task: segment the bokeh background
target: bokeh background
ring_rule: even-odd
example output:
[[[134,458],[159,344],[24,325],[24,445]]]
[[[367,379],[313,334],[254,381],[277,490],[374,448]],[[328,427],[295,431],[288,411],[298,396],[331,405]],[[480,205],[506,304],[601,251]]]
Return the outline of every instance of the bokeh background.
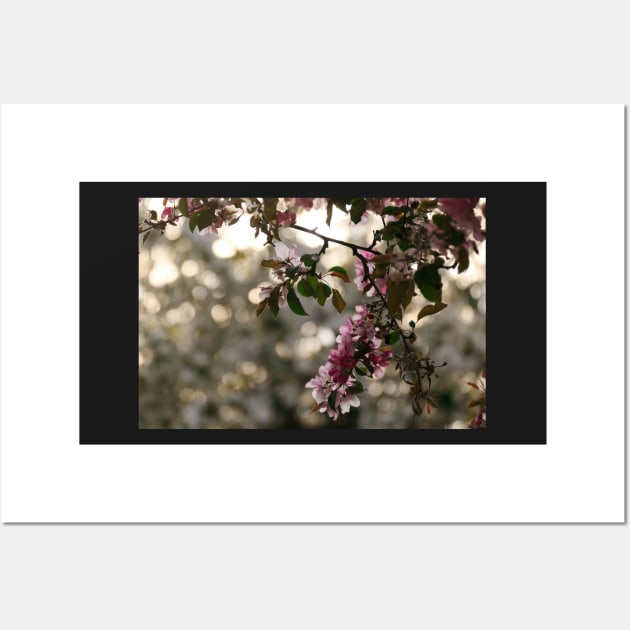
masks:
[[[273,257],[273,247],[264,245],[264,234],[256,239],[246,217],[236,224],[220,230],[218,235],[191,234],[186,220],[166,229],[165,235],[153,234],[139,248],[139,408],[140,428],[153,429],[386,428],[413,429],[465,429],[473,414],[467,406],[474,397],[467,381],[476,381],[485,365],[486,325],[485,242],[477,255],[471,255],[470,269],[460,275],[452,271],[443,272],[443,300],[449,308],[418,323],[416,347],[439,363],[448,362],[431,384],[439,408],[414,417],[408,396],[409,386],[401,381],[392,364],[382,379],[363,379],[367,391],[361,395],[361,406],[333,422],[320,412],[310,412],[314,402],[310,390],[303,387],[325,361],[342,321],[362,299],[355,285],[332,279],[331,283],[342,292],[348,306],[341,315],[328,303],[322,308],[313,299],[300,297],[309,317],[299,317],[284,307],[275,320],[267,308],[258,319],[255,314],[260,284],[270,284],[270,270],[260,266],[262,259]],[[298,214],[298,223],[344,240],[366,245],[380,223],[353,226],[348,216],[335,209],[330,229],[326,227],[324,214],[315,210]],[[282,230],[284,243],[297,244],[300,254],[318,251],[322,241],[316,237],[289,229]],[[353,275],[351,251],[331,244],[319,268],[342,265]],[[138,217],[143,221],[151,209],[162,211],[162,198],[141,200]],[[428,302],[418,295],[406,310],[405,325]]]

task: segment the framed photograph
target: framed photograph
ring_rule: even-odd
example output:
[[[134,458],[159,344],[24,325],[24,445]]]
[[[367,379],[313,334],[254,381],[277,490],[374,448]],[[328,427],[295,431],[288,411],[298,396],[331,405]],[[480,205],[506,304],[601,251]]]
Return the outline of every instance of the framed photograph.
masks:
[[[81,185],[81,443],[412,444],[544,444],[546,435],[545,261],[546,183],[171,183],[85,183]],[[543,254],[523,264],[524,238],[506,218],[523,211],[537,226],[535,248]],[[103,266],[101,252],[111,245],[112,234],[99,229],[101,218],[113,202],[126,229],[116,229],[115,260]],[[513,310],[521,281],[536,278],[537,309]],[[116,397],[97,403],[101,383],[116,375]],[[535,396],[522,405],[519,393],[530,374],[538,381]],[[103,308],[103,295],[116,295],[116,310]],[[488,361],[491,375],[490,417],[486,399]],[[500,325],[510,319],[514,328]]]
[[[10,105],[2,107],[2,389],[1,492],[4,523],[578,523],[625,521],[624,322],[624,107],[615,105],[329,106],[148,106]]]

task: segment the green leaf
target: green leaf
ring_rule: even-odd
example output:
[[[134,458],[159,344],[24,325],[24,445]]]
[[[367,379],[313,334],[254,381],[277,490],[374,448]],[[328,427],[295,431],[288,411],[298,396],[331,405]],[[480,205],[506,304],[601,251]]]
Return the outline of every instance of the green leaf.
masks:
[[[433,285],[437,285],[441,284],[441,280],[437,266],[432,264],[430,265],[425,265],[421,267],[415,272],[414,277],[415,282],[418,287],[423,284]]]
[[[313,259],[313,255],[309,254],[305,254],[300,257],[300,260],[304,263],[306,267],[312,267],[316,264],[316,260]]]
[[[191,232],[192,232],[196,226],[199,232],[208,227],[215,221],[215,210],[211,208],[204,208],[194,213],[189,220],[189,225]]]
[[[320,306],[324,306],[326,304],[326,300],[329,298],[332,293],[332,289],[324,282],[320,282],[317,286],[317,290],[315,294],[317,297],[317,302]]]
[[[332,409],[336,408],[336,400],[337,392],[335,391],[330,394],[327,401],[329,407]]]
[[[318,286],[319,282],[317,277],[313,274],[308,274],[305,278],[312,288],[312,295],[315,296],[317,295]]]
[[[469,266],[469,255],[467,250],[463,247],[459,248],[458,263],[458,273],[464,272]]]
[[[406,207],[392,206],[386,206],[381,213],[383,215],[401,215],[405,211]]]
[[[358,223],[363,215],[367,208],[367,203],[365,198],[360,198],[355,200],[352,204],[350,213],[351,219],[354,224]]]
[[[150,217],[153,221],[157,221],[157,212],[153,210],[151,210],[150,213]]]
[[[278,306],[280,291],[282,285],[277,285],[272,291],[268,299],[268,305],[271,312],[274,317],[277,317],[279,310],[279,304]]]
[[[187,198],[181,198],[178,203],[178,207],[177,205],[178,210],[182,215],[186,217],[190,217],[188,209]]]
[[[325,303],[326,305],[326,299],[328,296],[326,295],[326,291],[324,291],[324,287],[327,286],[322,282],[320,282],[317,286],[317,302],[320,306],[324,306]]]
[[[327,205],[327,214],[326,223],[329,227],[331,222],[333,209],[333,203],[332,199],[329,199]]]
[[[436,303],[438,304],[427,305],[422,308],[419,312],[416,319],[419,320],[427,316],[438,313],[447,307],[447,304],[440,302]]]
[[[308,315],[303,308],[301,303],[294,290],[292,288],[288,291],[287,300],[288,305],[293,312],[298,315],[304,316],[308,316]]]
[[[352,393],[353,394],[359,394],[365,391],[365,389],[363,385],[360,381],[356,381],[353,385],[348,388],[348,392]]]
[[[313,297],[314,292],[313,288],[309,282],[302,278],[297,284],[297,289],[299,293],[305,297]]]
[[[439,264],[432,264],[430,265],[425,265],[418,269],[414,275],[414,280],[424,297],[430,301],[435,302],[440,302],[442,295],[442,284],[439,272]]]
[[[420,285],[420,291],[424,297],[428,300],[432,302],[440,302],[442,298],[442,291],[441,287],[437,288],[429,285]]]
[[[334,205],[338,208],[344,212],[346,212],[346,208],[348,201],[347,199],[336,198],[332,200]]]
[[[339,266],[334,266],[329,269],[329,271],[333,276],[341,278],[344,282],[348,283],[350,282],[347,271],[343,267]]]
[[[277,198],[264,198],[263,213],[266,219],[270,221],[275,219],[277,215],[277,206],[279,199]]]
[[[447,215],[439,213],[435,213],[432,217],[432,221],[436,226],[442,230],[446,230],[452,226],[450,219]]]
[[[386,344],[394,344],[399,340],[400,336],[398,332],[393,332],[386,334],[384,340]]]
[[[151,234],[152,234],[153,230],[148,230],[144,235],[142,241],[143,245]]]
[[[337,289],[332,289],[332,300],[333,304],[339,313],[342,313],[346,306],[346,303],[341,295]]]

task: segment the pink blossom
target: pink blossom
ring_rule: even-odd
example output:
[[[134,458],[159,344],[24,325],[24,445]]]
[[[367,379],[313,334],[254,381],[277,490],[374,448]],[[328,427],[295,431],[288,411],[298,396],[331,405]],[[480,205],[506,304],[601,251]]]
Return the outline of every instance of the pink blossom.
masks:
[[[298,264],[299,260],[297,246],[295,245],[288,246],[284,243],[280,241],[276,244],[275,248],[277,259],[281,261],[287,261],[293,264],[293,263]]]
[[[278,224],[282,227],[287,227],[295,223],[296,219],[296,214],[287,210],[286,212],[277,212],[277,218]]]
[[[354,282],[360,291],[365,291],[366,296],[376,296],[376,291],[372,283],[366,278],[364,264],[360,259],[355,258],[353,265],[354,266],[355,274]],[[386,291],[386,278],[374,278],[373,281],[381,295],[385,295]],[[377,255],[365,250],[361,250],[361,255],[368,260],[373,258]],[[368,272],[371,274],[375,271],[375,264],[367,262]]]
[[[461,227],[473,233],[475,240],[479,241],[483,241],[483,234],[481,230],[481,223],[479,217],[475,215],[474,210],[480,198],[438,198],[439,207],[444,213],[448,215]],[[482,209],[485,214],[485,203]]]
[[[305,387],[313,389],[313,397],[319,406],[319,411],[334,419],[341,413],[347,413],[352,406],[359,406],[360,402],[353,388],[357,380],[352,374],[358,363],[362,363],[371,373],[374,378],[382,377],[393,356],[392,348],[382,346],[382,341],[378,338],[374,319],[367,306],[362,304],[355,307],[354,315],[346,317],[339,330],[339,334],[336,339],[338,346],[329,351],[327,363],[319,368],[318,375],[309,381]],[[330,405],[330,396],[335,393],[334,406]]]
[[[480,429],[485,427],[486,423],[486,412],[480,412],[474,419],[470,421],[469,427],[472,429]]]
[[[330,376],[326,367],[327,366],[320,366],[317,376],[313,378],[306,383],[305,387],[309,388],[313,388],[313,397],[317,403],[321,403],[327,400],[330,393],[330,388],[328,384],[330,380]]]

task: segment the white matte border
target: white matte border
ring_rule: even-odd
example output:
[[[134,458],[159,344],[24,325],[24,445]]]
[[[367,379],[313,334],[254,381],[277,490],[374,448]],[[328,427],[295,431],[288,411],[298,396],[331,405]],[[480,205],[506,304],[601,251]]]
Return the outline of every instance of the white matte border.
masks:
[[[624,106],[400,105],[358,106],[15,106],[2,107],[1,199],[2,227],[2,516],[3,522],[623,522],[624,514]],[[540,446],[389,445],[290,445],[82,446],[78,444],[78,190],[79,181],[548,181],[548,445]],[[523,305],[536,303],[531,287],[523,287]],[[521,230],[536,230],[523,216],[513,218]],[[116,252],[103,251],[103,265]],[[102,395],[116,395],[104,382]]]

